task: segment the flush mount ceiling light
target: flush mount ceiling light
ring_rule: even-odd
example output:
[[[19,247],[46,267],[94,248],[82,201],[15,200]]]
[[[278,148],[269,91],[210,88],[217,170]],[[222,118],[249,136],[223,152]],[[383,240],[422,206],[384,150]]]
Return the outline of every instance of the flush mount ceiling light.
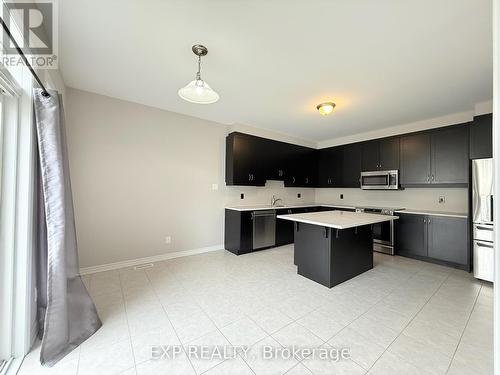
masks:
[[[219,95],[213,90],[210,87],[206,82],[201,79],[201,57],[207,55],[208,50],[205,46],[201,45],[194,45],[192,48],[193,53],[198,56],[198,70],[196,74],[196,78],[178,91],[179,96],[183,99],[189,102],[199,104],[209,104],[217,102],[219,99]]]
[[[321,115],[327,115],[331,113],[334,109],[336,105],[335,103],[331,102],[325,102],[317,105],[317,109]]]

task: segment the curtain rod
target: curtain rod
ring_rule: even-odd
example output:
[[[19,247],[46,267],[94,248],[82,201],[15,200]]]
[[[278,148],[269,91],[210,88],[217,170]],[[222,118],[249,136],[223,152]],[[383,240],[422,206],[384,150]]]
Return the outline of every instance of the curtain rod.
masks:
[[[0,21],[2,25],[4,30],[14,45],[18,53],[21,57],[31,73],[39,85],[42,89],[42,95],[45,97],[49,97],[50,95],[43,84],[31,65],[28,61],[26,57],[14,38],[2,17],[0,17]]]

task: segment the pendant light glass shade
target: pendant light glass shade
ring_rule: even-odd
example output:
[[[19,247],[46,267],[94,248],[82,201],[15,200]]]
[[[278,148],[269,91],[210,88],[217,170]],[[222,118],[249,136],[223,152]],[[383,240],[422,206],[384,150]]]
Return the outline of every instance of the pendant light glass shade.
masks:
[[[195,55],[198,56],[198,70],[196,74],[196,78],[178,91],[178,95],[183,99],[189,102],[199,104],[209,104],[217,102],[219,100],[219,96],[206,82],[201,79],[201,57],[207,55],[208,50],[205,46],[197,44],[197,45],[192,46],[192,50]]]
[[[209,104],[217,102],[219,99],[219,95],[213,90],[210,87],[207,83],[200,79],[192,81],[178,91],[179,96],[183,99],[189,102],[199,104]]]

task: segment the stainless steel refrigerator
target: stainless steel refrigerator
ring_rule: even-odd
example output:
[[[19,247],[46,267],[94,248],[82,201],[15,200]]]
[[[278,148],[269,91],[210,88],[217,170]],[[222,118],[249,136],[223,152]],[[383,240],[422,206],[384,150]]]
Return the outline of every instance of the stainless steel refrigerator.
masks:
[[[494,237],[493,206],[493,160],[491,159],[477,159],[472,161],[472,200],[473,234],[473,261],[474,277],[489,281],[493,281],[494,275],[494,254],[495,250]]]

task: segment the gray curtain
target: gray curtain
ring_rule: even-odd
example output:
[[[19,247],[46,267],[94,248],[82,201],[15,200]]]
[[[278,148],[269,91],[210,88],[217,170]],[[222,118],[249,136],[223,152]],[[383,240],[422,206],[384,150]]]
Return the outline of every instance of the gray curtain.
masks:
[[[71,187],[70,182],[62,100],[57,91],[49,89],[50,97],[43,97],[41,89],[34,89],[34,107],[38,146],[38,222],[37,265],[38,313],[42,339],[40,360],[43,365],[52,366],[89,337],[102,325],[92,301],[79,275],[79,268]]]

